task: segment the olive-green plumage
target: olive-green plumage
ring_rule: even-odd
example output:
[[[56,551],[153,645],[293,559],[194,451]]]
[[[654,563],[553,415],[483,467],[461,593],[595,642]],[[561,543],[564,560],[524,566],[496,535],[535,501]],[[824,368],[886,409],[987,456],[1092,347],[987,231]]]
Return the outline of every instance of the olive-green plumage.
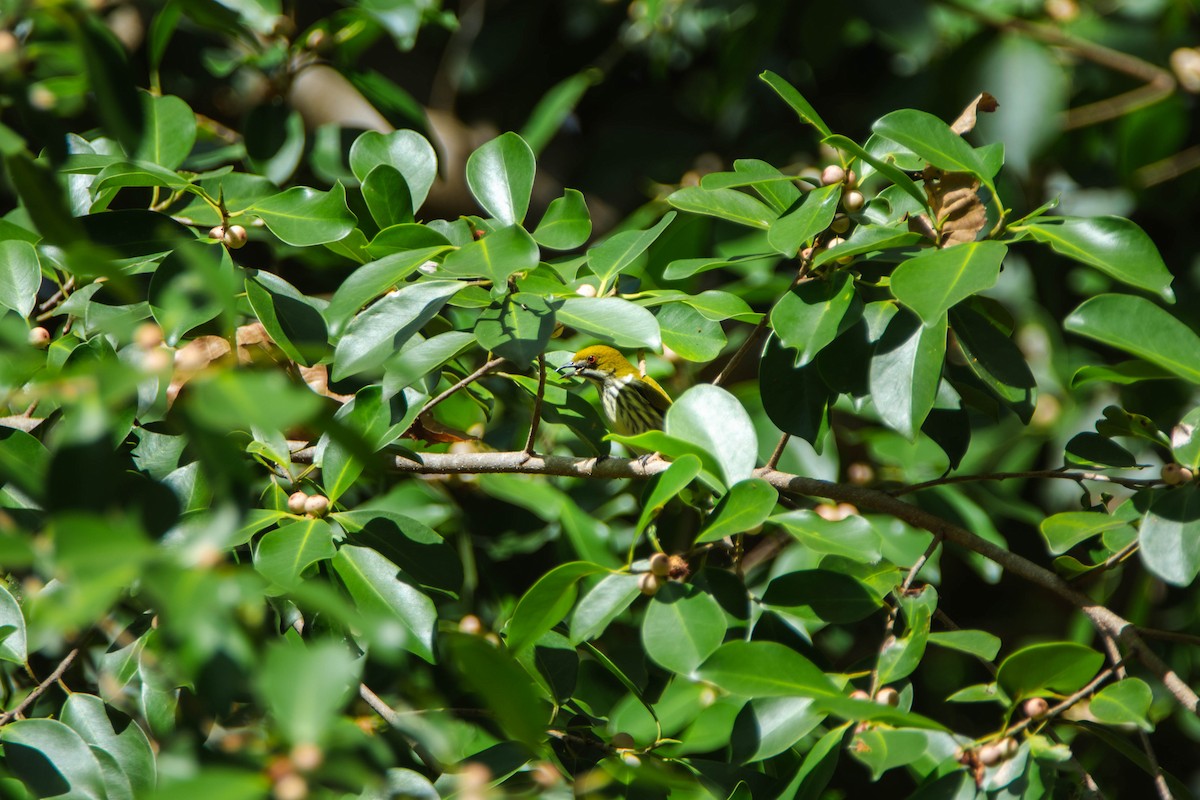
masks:
[[[671,399],[658,383],[648,376],[641,374],[618,350],[602,345],[593,345],[585,348],[576,353],[570,362],[558,368],[559,372],[583,377],[595,383],[599,389],[603,412],[613,432],[623,435],[636,435],[646,431],[663,429],[663,414],[671,403]]]

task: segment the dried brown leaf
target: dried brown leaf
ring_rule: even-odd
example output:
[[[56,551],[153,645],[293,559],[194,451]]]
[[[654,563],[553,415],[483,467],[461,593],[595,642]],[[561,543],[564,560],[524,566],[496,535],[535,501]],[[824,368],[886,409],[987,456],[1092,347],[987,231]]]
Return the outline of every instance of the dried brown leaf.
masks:
[[[329,389],[328,373],[326,365],[317,364],[310,367],[298,366],[300,375],[307,385],[317,394],[331,398],[343,404],[352,399],[353,395],[345,395],[334,392]]]
[[[999,106],[995,98],[987,92],[982,92],[967,106],[951,126],[954,132],[961,135],[971,131],[976,125],[978,113],[990,113],[996,111]]]
[[[930,208],[934,215],[934,222],[939,234],[939,246],[946,247],[973,241],[986,224],[986,208],[978,194],[980,183],[979,179],[967,173],[946,172],[929,165],[923,172],[924,184]]]

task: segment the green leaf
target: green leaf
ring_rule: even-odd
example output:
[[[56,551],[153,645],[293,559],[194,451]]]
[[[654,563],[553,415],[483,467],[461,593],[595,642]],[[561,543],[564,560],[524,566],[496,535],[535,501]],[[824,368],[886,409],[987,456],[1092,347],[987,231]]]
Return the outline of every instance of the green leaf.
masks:
[[[199,240],[177,242],[176,249],[165,258],[151,276],[147,296],[151,312],[163,331],[164,340],[168,346],[175,346],[183,336],[200,325],[215,318],[226,308],[237,288],[232,262],[224,248],[207,244]]]
[[[324,192],[304,186],[295,186],[279,194],[256,201],[245,212],[259,216],[274,235],[287,244],[300,247],[336,242],[348,236],[358,222],[347,206],[344,187],[338,182],[330,191]]]
[[[647,656],[661,667],[684,676],[689,675],[722,644],[727,628],[724,611],[713,596],[693,585],[667,582],[651,600],[642,622],[641,631],[642,644]]]
[[[794,257],[800,249],[810,243],[816,235],[826,230],[835,216],[842,189],[840,183],[814,189],[806,195],[802,204],[795,210],[785,214],[771,222],[768,232],[768,241],[775,250],[789,257]]]
[[[927,250],[899,265],[892,274],[891,289],[895,298],[915,312],[926,325],[937,324],[948,310],[966,298],[990,288],[997,282],[1001,265],[1008,248],[1002,243],[990,241],[964,243],[953,247]]]
[[[801,120],[815,128],[825,137],[832,136],[832,132],[808,101],[787,81],[775,73],[768,70],[760,74],[760,79],[767,83],[799,116]]]
[[[41,266],[36,250],[30,243],[14,239],[0,241],[0,305],[16,311],[20,316],[25,317],[31,313],[37,301],[37,296],[41,283]]]
[[[171,170],[178,168],[190,153],[195,142],[197,125],[194,113],[185,101],[172,95],[155,96],[148,93],[141,93],[141,102],[144,118],[144,128],[142,137],[137,148],[130,156],[135,160],[148,161]]]
[[[373,258],[382,258],[389,255],[426,248],[441,248],[449,249],[453,246],[446,232],[428,225],[413,223],[400,223],[384,228],[365,246],[367,251]],[[470,242],[469,231],[462,244]]]
[[[535,153],[540,153],[559,131],[589,88],[603,80],[603,71],[595,67],[589,67],[558,82],[545,93],[531,112],[520,134]]]
[[[540,252],[534,239],[519,225],[511,225],[488,234],[449,254],[444,260],[440,272],[451,276],[471,278],[478,277],[490,279],[495,287],[503,288],[512,274],[533,269],[538,265]]]
[[[1022,351],[996,323],[969,302],[950,310],[949,320],[969,369],[992,393],[1009,407],[1024,423],[1028,424],[1036,407],[1037,395],[1036,381]]]
[[[833,624],[856,622],[869,616],[882,606],[882,601],[863,583],[850,575],[826,569],[807,569],[786,572],[771,579],[762,597],[763,606],[784,611],[796,616],[811,617]]]
[[[1151,380],[1166,380],[1175,378],[1173,373],[1159,366],[1139,360],[1130,360],[1113,365],[1085,365],[1076,370],[1071,379],[1070,388],[1075,389],[1094,382],[1104,382],[1125,385]]]
[[[258,571],[281,587],[288,588],[295,586],[300,580],[304,571],[313,564],[332,558],[336,552],[333,541],[333,530],[325,520],[307,518],[284,524],[265,535],[259,543],[255,555],[255,567]]]
[[[319,410],[323,401],[317,394],[292,383],[282,371],[223,370],[215,374],[198,376],[189,382],[186,397],[186,408],[191,417],[206,428],[224,434],[234,430],[250,431],[253,427],[284,430],[309,421]]]
[[[751,763],[767,759],[786,751],[814,730],[825,718],[825,714],[817,711],[811,698],[783,697],[755,698],[743,706],[736,719],[731,740],[734,758],[739,762]]]
[[[18,664],[25,664],[28,658],[26,625],[21,607],[8,589],[0,584],[0,660]]]
[[[650,522],[669,501],[680,494],[700,473],[702,464],[699,457],[691,454],[684,454],[673,460],[668,468],[654,477],[642,503],[642,510],[634,532],[639,536]]]
[[[885,225],[861,224],[854,230],[846,241],[833,247],[820,251],[813,260],[813,268],[844,259],[894,249],[904,249],[913,247],[922,241],[922,237],[918,234]]]
[[[569,297],[557,311],[557,321],[579,332],[594,336],[619,348],[642,347],[655,351],[661,350],[662,340],[658,321],[650,311],[627,300],[611,297],[597,298]]]
[[[381,230],[394,225],[414,223],[414,210],[412,206],[412,197],[402,174],[394,167],[388,164],[380,164],[373,168],[362,182],[361,190],[371,216]]]
[[[1104,663],[1103,655],[1083,645],[1070,642],[1051,642],[1025,647],[1004,659],[997,674],[997,683],[1014,701],[1048,692],[1056,692],[1066,694],[1079,690],[1093,678]]]
[[[640,594],[640,576],[626,573],[611,573],[603,578],[580,599],[571,617],[570,624],[570,641],[576,644],[598,638],[612,621],[624,611]]]
[[[1200,408],[1196,408],[1187,414],[1171,432],[1171,451],[1176,462],[1195,471],[1200,467]]]
[[[665,416],[665,434],[695,445],[711,454],[720,467],[722,480],[728,487],[749,476],[757,462],[757,437],[749,415],[736,397],[720,387],[709,384],[700,384],[686,391],[669,407]]]
[[[768,522],[780,525],[791,535],[815,552],[843,556],[858,562],[875,563],[881,556],[880,536],[866,519],[860,516],[851,516],[841,520],[826,520],[811,510],[804,509],[778,514],[769,518]]]
[[[1193,483],[1158,494],[1143,518],[1139,535],[1139,553],[1143,563],[1149,571],[1167,583],[1177,586],[1189,586],[1200,572],[1200,489]]]
[[[462,566],[457,552],[434,530],[417,520],[384,508],[362,508],[351,511],[331,513],[330,517],[348,533],[347,543],[370,547],[398,566],[422,586],[432,587],[453,595],[461,588],[463,580]]]
[[[1153,726],[1146,717],[1154,697],[1149,685],[1137,678],[1126,678],[1105,687],[1092,698],[1088,708],[1093,717],[1102,724],[1115,725],[1123,725],[1132,724],[1145,731],[1151,731]]]
[[[877,411],[885,424],[913,441],[934,404],[941,375],[946,345],[947,323],[945,316],[933,325],[922,325],[914,315],[902,311],[893,317],[876,346],[869,368],[870,391]]]
[[[1055,252],[1090,266],[1123,283],[1158,295],[1167,302],[1174,302],[1174,294],[1171,288],[1172,277],[1154,243],[1140,227],[1128,219],[1111,216],[1082,218],[1044,218],[1013,229],[1028,232],[1037,241],[1049,244]]]
[[[493,218],[505,225],[518,225],[524,220],[529,204],[536,166],[535,157],[528,144],[516,133],[508,132],[482,145],[468,157],[466,167],[466,180],[472,194],[481,207]]]
[[[1120,516],[1096,512],[1061,512],[1044,519],[1038,526],[1050,552],[1055,555],[1063,554],[1077,544],[1105,532],[1128,526],[1132,520]]]
[[[310,366],[325,355],[327,345],[326,323],[320,313],[305,296],[281,278],[271,273],[257,272],[247,275],[244,283],[248,301],[271,338],[290,358],[303,366]]]
[[[1200,383],[1200,339],[1190,328],[1150,301],[1140,297],[1126,295],[1104,294],[1089,299],[1073,311],[1063,323],[1066,330],[1125,351],[1161,367],[1193,383]]]
[[[26,719],[10,722],[0,730],[0,744],[3,744],[6,766],[39,797],[64,796],[89,800],[105,800],[107,796],[101,765],[95,753],[75,730],[58,720],[44,719]]]
[[[354,313],[367,303],[398,284],[424,264],[449,249],[449,244],[394,253],[358,267],[338,286],[324,312],[332,336],[340,336]]]
[[[879,652],[877,671],[880,684],[892,683],[907,677],[915,671],[923,658],[930,631],[931,619],[937,605],[938,595],[936,589],[929,584],[913,593],[904,593],[899,595],[898,603],[903,613],[904,632],[902,636],[889,638]]]
[[[770,313],[771,326],[782,345],[797,351],[794,367],[803,367],[812,361],[817,354],[861,317],[861,302],[856,303],[857,295],[853,278],[848,272],[840,271],[825,279],[815,279],[804,282],[780,297]]]
[[[257,678],[258,690],[284,737],[293,744],[323,744],[335,728],[335,717],[351,696],[355,695],[362,665],[343,644],[330,640],[306,642],[297,638],[280,640],[268,646],[265,659]]]
[[[753,311],[747,303],[740,297],[728,292],[717,290],[707,290],[696,295],[685,295],[679,300],[694,308],[708,319],[716,321],[723,321],[727,319],[734,319],[738,321],[756,323],[761,320],[762,314]]]
[[[473,333],[461,331],[448,331],[425,340],[411,344],[385,362],[384,387],[385,393],[395,393],[415,383],[463,352],[476,341]]]
[[[546,737],[546,729],[551,717],[551,710],[533,680],[507,650],[490,644],[482,637],[455,633],[445,637],[451,661],[464,683],[481,697],[507,735],[531,748],[538,749]]]
[[[1067,463],[1091,466],[1134,467],[1138,464],[1137,458],[1128,450],[1105,436],[1095,433],[1084,432],[1071,438],[1064,448]]]
[[[577,593],[576,585],[580,579],[589,575],[607,571],[601,566],[587,562],[571,562],[561,565],[544,574],[521,598],[513,612],[505,633],[509,650],[518,652],[532,644],[564,618],[574,604]]]
[[[708,173],[701,178],[700,186],[707,190],[711,190],[750,186],[777,212],[782,213],[792,207],[800,198],[801,194],[795,183],[796,179],[783,173],[767,162],[755,159],[737,159],[734,163],[734,172],[724,172]]]
[[[474,330],[475,336],[482,347],[519,365],[527,364],[545,349],[555,329],[555,307],[560,301],[549,303],[543,298],[534,294],[525,292],[506,296],[502,303],[493,305],[480,314]]]
[[[556,250],[569,250],[583,245],[591,235],[592,223],[583,194],[577,190],[568,188],[564,190],[564,195],[552,201],[532,235],[535,241],[544,247]]]
[[[689,186],[677,190],[667,197],[668,203],[677,209],[687,212],[715,217],[741,225],[766,230],[778,216],[770,207],[746,193],[732,189],[706,189],[699,186]]]
[[[801,654],[779,643],[733,641],[720,646],[696,671],[697,677],[733,694],[749,697],[830,697],[841,694],[830,679],[815,665]]]
[[[114,759],[132,792],[140,795],[151,790],[157,782],[155,756],[148,738],[137,723],[116,709],[106,706],[102,698],[81,692],[70,694],[62,708],[61,721],[77,732],[88,744],[105,752]],[[113,722],[120,724],[121,732],[117,733]]]
[[[664,345],[686,360],[696,362],[707,362],[716,358],[724,347],[727,340],[720,324],[707,318],[690,306],[681,302],[664,304],[656,315]]]
[[[835,148],[849,153],[870,165],[881,174],[924,207],[928,207],[928,201],[924,192],[908,175],[891,161],[878,158],[848,138],[840,135],[834,135],[824,139],[823,143]]]
[[[1001,644],[1000,638],[987,632],[978,630],[956,630],[950,631],[931,632],[928,636],[929,643],[975,656],[985,661],[990,661],[994,660],[999,651]]]
[[[760,526],[772,512],[778,500],[778,492],[767,482],[758,478],[748,478],[732,485],[709,515],[706,526],[696,538],[695,544],[718,541],[727,536],[754,530]]]
[[[612,279],[635,261],[661,234],[677,215],[674,211],[666,213],[655,226],[645,231],[627,231],[615,234],[604,241],[588,250],[588,264],[591,271],[600,278],[603,285],[610,283]]]
[[[335,381],[381,365],[440,311],[448,299],[467,286],[460,281],[436,281],[422,280],[391,292],[359,314],[350,322],[335,349],[332,374]]]
[[[990,185],[991,175],[976,151],[944,122],[931,114],[913,109],[903,109],[889,113],[871,125],[874,132],[904,146],[934,166],[946,171],[971,173]]]
[[[403,648],[430,663],[434,663],[434,639],[437,623],[437,611],[431,599],[414,585],[411,578],[395,564],[374,549],[343,544],[332,559],[332,565],[361,612],[382,621],[394,621],[403,628]]]
[[[824,380],[816,364],[809,364],[803,367],[795,367],[797,352],[782,345],[777,336],[772,335],[767,341],[759,367],[759,384],[764,410],[772,423],[782,431],[801,438],[813,445],[819,451],[824,434],[828,431],[828,406],[834,395]]]
[[[389,166],[399,172],[410,194],[410,207],[414,212],[422,206],[437,175],[437,158],[433,146],[420,134],[411,130],[399,130],[386,134],[375,131],[367,131],[359,135],[351,147],[349,155],[349,161],[351,169],[360,182],[366,183],[372,171],[381,165]]]

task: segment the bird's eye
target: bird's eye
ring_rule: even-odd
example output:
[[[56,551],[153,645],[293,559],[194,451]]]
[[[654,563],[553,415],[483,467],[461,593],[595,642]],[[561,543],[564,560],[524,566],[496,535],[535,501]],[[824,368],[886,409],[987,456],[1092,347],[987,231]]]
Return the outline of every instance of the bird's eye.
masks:
[[[595,366],[596,362],[596,356],[587,356],[586,362],[588,366]]]

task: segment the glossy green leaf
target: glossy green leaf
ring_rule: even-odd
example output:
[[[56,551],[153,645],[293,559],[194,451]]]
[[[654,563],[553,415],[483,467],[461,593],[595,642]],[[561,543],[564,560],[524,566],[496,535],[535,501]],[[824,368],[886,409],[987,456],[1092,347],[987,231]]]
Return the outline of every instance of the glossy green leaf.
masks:
[[[1001,263],[1007,252],[1007,245],[992,241],[970,242],[947,248],[926,250],[898,266],[892,274],[891,288],[895,297],[919,316],[926,325],[936,324],[949,309],[968,297],[991,288],[998,280]]]
[[[534,154],[527,143],[516,133],[508,132],[482,145],[468,157],[466,167],[466,180],[472,194],[481,207],[493,218],[505,225],[519,225],[524,219],[528,209],[536,166]]]
[[[286,244],[299,247],[329,243],[343,239],[354,229],[357,221],[347,206],[344,186],[338,183],[331,190],[324,192],[304,186],[295,186],[279,194],[256,201],[245,211],[261,218],[271,232]]]
[[[725,615],[716,599],[710,594],[693,585],[667,582],[651,600],[642,622],[641,639],[646,655],[659,666],[681,675],[689,675],[722,644],[727,628]]]
[[[140,794],[147,792],[155,786],[157,772],[154,752],[148,738],[138,723],[117,710],[107,706],[101,698],[91,694],[77,692],[70,695],[63,705],[60,720],[79,734],[92,748],[102,750],[114,759],[132,792]],[[114,722],[121,725],[120,733],[115,729]]]
[[[890,226],[882,225],[862,224],[855,228],[848,239],[842,243],[818,252],[813,261],[813,266],[816,267],[861,255],[868,255],[893,249],[909,249],[922,242],[922,237],[918,234]]]
[[[720,467],[722,480],[728,487],[749,476],[757,462],[757,438],[749,415],[736,397],[720,387],[709,384],[700,384],[686,391],[670,406],[665,416],[665,431],[667,435],[695,445],[711,454]]]
[[[131,154],[134,159],[148,161],[170,169],[177,169],[190,153],[195,142],[197,126],[194,113],[185,101],[172,95],[155,96],[144,92],[141,96],[144,122],[143,134],[137,149]]]
[[[803,202],[797,209],[775,219],[770,225],[768,232],[768,240],[772,247],[786,256],[793,257],[817,235],[827,229],[835,216],[841,196],[842,185],[838,184],[814,189],[806,195]]]
[[[1066,330],[1127,352],[1161,367],[1193,383],[1200,383],[1200,338],[1186,325],[1152,302],[1143,298],[1127,295],[1106,294],[1091,298],[1074,310],[1063,323]]]
[[[834,135],[822,140],[825,144],[848,153],[867,163],[916,201],[922,206],[928,206],[928,201],[924,192],[905,171],[901,169],[891,160],[884,160],[872,154],[848,138],[840,135]]]
[[[654,351],[661,351],[662,339],[658,321],[653,314],[641,306],[620,298],[607,297],[601,298],[572,297],[566,299],[557,312],[557,320],[562,324],[582,333],[594,336],[619,348],[644,347]]]
[[[707,319],[718,321],[733,319],[739,321],[756,323],[761,320],[762,314],[752,310],[745,300],[732,293],[718,290],[707,290],[696,295],[685,295],[680,297],[680,301],[694,308]]]
[[[598,638],[613,620],[627,609],[640,594],[640,576],[635,574],[611,573],[603,578],[584,594],[576,606],[570,620],[570,638],[572,642],[577,643]]]
[[[1180,421],[1171,431],[1171,452],[1176,462],[1195,471],[1200,467],[1200,408],[1195,408],[1186,415]]]
[[[564,195],[552,201],[532,234],[535,241],[541,246],[556,250],[569,250],[583,245],[591,235],[592,223],[583,194],[576,189],[564,189]]]
[[[386,134],[375,131],[367,131],[359,135],[351,147],[349,155],[350,166],[356,178],[365,183],[374,169],[381,165],[390,166],[399,172],[410,194],[410,207],[414,212],[422,206],[437,175],[437,158],[433,147],[421,134],[411,130],[398,130]]]
[[[413,223],[414,219],[413,199],[403,175],[394,167],[389,164],[379,164],[373,168],[362,182],[361,190],[371,216],[381,230],[393,225]]]
[[[1130,451],[1108,438],[1096,433],[1085,432],[1072,437],[1064,448],[1067,463],[1091,466],[1132,467],[1138,465],[1138,460]]]
[[[700,186],[707,190],[711,190],[749,186],[778,213],[783,213],[792,207],[800,198],[801,194],[795,183],[795,178],[784,174],[769,163],[756,159],[737,159],[734,163],[734,172],[722,172],[705,174],[701,179]]]
[[[359,314],[349,323],[335,349],[332,373],[335,380],[379,367],[413,335],[438,313],[450,297],[465,288],[465,284],[457,281],[420,281],[391,292]]]
[[[504,287],[509,277],[515,273],[536,268],[541,253],[534,239],[518,224],[500,229],[466,245],[448,255],[443,262],[440,272],[450,276],[472,278],[476,277],[490,279],[495,287]]]
[[[824,435],[828,430],[828,406],[834,396],[815,364],[795,367],[797,352],[782,345],[777,336],[771,336],[765,346],[759,368],[759,384],[764,409],[771,422],[782,431],[801,438],[813,445],[819,451]]]
[[[719,323],[707,318],[690,306],[683,303],[667,303],[660,308],[656,316],[663,340],[663,344],[685,360],[696,362],[707,362],[716,358],[727,343],[726,337]]]
[[[748,194],[734,189],[706,189],[699,186],[689,186],[677,190],[666,198],[674,208],[687,212],[711,216],[741,225],[766,230],[778,216],[770,207]]]
[[[550,720],[551,709],[528,674],[506,649],[494,646],[481,637],[461,634],[453,634],[446,637],[451,662],[467,686],[480,696],[506,734],[532,748],[538,748],[546,736],[546,728]]]
[[[672,211],[664,215],[655,226],[645,231],[627,231],[615,234],[588,250],[588,265],[590,270],[601,279],[602,284],[608,284],[617,275],[632,264],[661,234],[674,219],[677,214]]]
[[[561,565],[544,574],[521,598],[513,612],[506,630],[506,637],[510,651],[517,652],[529,646],[564,618],[574,604],[577,594],[577,583],[581,578],[606,570],[598,565],[587,562],[570,562]]]
[[[1134,725],[1146,732],[1154,728],[1147,718],[1153,698],[1152,690],[1148,684],[1137,678],[1126,678],[1103,688],[1092,698],[1088,708],[1093,717],[1102,724],[1117,725]]]
[[[1200,572],[1200,490],[1193,483],[1163,493],[1156,497],[1142,520],[1139,537],[1139,554],[1143,563],[1149,571],[1169,584],[1180,586],[1189,586]]]
[[[1037,388],[1036,381],[1022,351],[1014,341],[989,318],[967,302],[951,310],[949,320],[969,369],[993,394],[1003,402],[1027,425],[1032,418],[1037,400]]]
[[[520,133],[521,137],[527,142],[534,153],[540,153],[559,131],[590,87],[603,80],[603,71],[596,67],[588,67],[559,81],[544,94],[532,111]]]
[[[291,359],[304,366],[310,366],[325,354],[327,346],[327,335],[325,322],[321,314],[312,303],[290,284],[271,273],[259,272],[255,275],[247,275],[245,282],[246,295],[257,317],[273,340]]]
[[[808,101],[787,81],[775,73],[768,70],[760,74],[760,79],[767,83],[799,116],[802,121],[812,126],[825,137],[832,136],[832,132]]]
[[[812,361],[816,355],[861,317],[861,302],[856,302],[857,295],[853,277],[847,272],[835,272],[827,279],[813,279],[799,285],[780,297],[770,312],[771,326],[782,345],[796,351],[794,367],[803,367]]]
[[[691,454],[684,454],[673,460],[667,469],[653,478],[642,503],[642,509],[635,530],[639,535],[663,507],[672,499],[677,496],[701,473],[701,458]]]
[[[0,242],[0,305],[16,311],[22,317],[28,316],[36,305],[38,291],[41,284],[41,267],[35,248],[27,242],[11,239]]]
[[[107,796],[101,765],[96,755],[77,732],[61,721],[48,719],[26,719],[9,722],[0,731],[0,742],[3,746],[6,765],[39,797],[63,795],[89,800],[105,800]]]
[[[893,317],[879,341],[870,362],[869,377],[871,395],[878,413],[887,425],[910,439],[914,439],[934,404],[941,375],[946,346],[947,324],[945,316],[933,325],[923,325],[913,314],[901,313]]]
[[[742,708],[738,715],[730,742],[734,749],[734,758],[741,762],[750,763],[767,759],[786,751],[814,730],[825,718],[825,714],[814,709],[812,698],[794,697],[767,697],[753,699]]]
[[[1042,218],[1016,229],[1029,233],[1036,240],[1050,245],[1055,252],[1090,266],[1123,283],[1158,295],[1167,302],[1174,302],[1174,294],[1170,286],[1173,279],[1154,243],[1138,225],[1122,217],[1107,216],[1083,218]]]
[[[927,643],[969,654],[988,662],[993,661],[998,654],[1001,644],[1000,638],[985,631],[975,630],[956,630],[952,631],[938,631],[929,633]]]
[[[386,361],[384,367],[384,391],[390,393],[397,392],[415,383],[425,376],[432,374],[436,377],[435,370],[463,352],[475,342],[473,333],[462,331],[448,331],[425,340],[410,344]]]
[[[459,242],[452,243],[446,232],[436,229],[432,226],[413,223],[401,223],[389,226],[380,231],[366,246],[366,250],[373,258],[380,259],[389,255],[430,248],[449,249]],[[468,231],[461,244],[465,244],[471,241]]]
[[[1096,512],[1062,512],[1046,518],[1039,524],[1039,529],[1051,553],[1057,555],[1064,553],[1077,544],[1107,531],[1119,529],[1130,524],[1131,519],[1114,514],[1112,515]]]
[[[697,536],[695,544],[721,540],[726,537],[756,529],[766,520],[773,510],[778,500],[778,492],[767,482],[758,478],[748,478],[732,485],[709,515],[706,526]]]
[[[323,744],[333,730],[335,716],[356,692],[362,663],[344,645],[331,640],[304,642],[297,638],[279,641],[269,646],[257,682],[259,691],[284,737],[293,744]]]
[[[451,594],[457,593],[463,584],[463,571],[458,554],[444,539],[431,528],[417,520],[385,508],[362,508],[351,511],[331,513],[330,518],[346,531],[348,543],[372,548],[399,567],[422,586],[429,586]]]
[[[430,663],[434,663],[434,638],[437,622],[437,611],[431,599],[414,585],[411,578],[391,561],[372,548],[349,545],[342,545],[332,560],[332,565],[360,611],[381,620],[394,620],[404,629],[403,648]]]
[[[885,685],[906,678],[916,670],[923,658],[928,639],[932,617],[937,606],[938,594],[934,586],[928,585],[915,592],[900,594],[898,600],[904,623],[903,635],[890,637],[880,649],[877,665],[878,682]]]
[[[1047,692],[1071,693],[1081,688],[1094,677],[1105,661],[1103,655],[1083,645],[1069,642],[1051,642],[1028,646],[1010,655],[1001,663],[997,676],[998,685],[1013,699],[1017,700]]]
[[[710,682],[730,693],[750,697],[826,697],[840,694],[835,685],[818,667],[798,652],[784,645],[772,642],[733,641],[720,646],[695,672],[699,678]]]
[[[335,554],[332,529],[325,520],[309,518],[284,524],[265,535],[259,543],[255,555],[255,568],[278,585],[286,588],[294,586],[301,578],[304,571],[313,564],[332,558]]]
[[[903,109],[889,113],[871,125],[874,132],[904,146],[936,167],[946,171],[971,173],[986,182],[991,181],[989,171],[975,150],[944,122],[929,113],[913,109]]]
[[[308,421],[321,407],[323,399],[306,388],[292,383],[282,371],[226,371],[200,376],[189,382],[186,403],[187,411],[192,418],[208,429],[225,434],[233,430],[249,431],[255,427],[285,430]]]
[[[865,618],[881,607],[882,601],[872,593],[866,585],[852,576],[827,569],[808,569],[785,572],[773,578],[767,586],[762,598],[763,604],[770,608],[783,610],[800,617],[813,617],[834,624],[854,622]]]
[[[1094,382],[1103,382],[1121,385],[1127,385],[1150,380],[1168,380],[1174,377],[1172,372],[1156,365],[1138,360],[1129,360],[1113,365],[1086,365],[1077,369],[1071,378],[1070,388],[1075,389]]]
[[[399,284],[422,265],[451,248],[447,245],[403,251],[385,256],[357,268],[339,285],[324,312],[331,334],[336,337],[342,333],[353,314],[370,301]]]
[[[527,364],[544,351],[555,329],[555,308],[561,301],[550,303],[538,295],[524,292],[504,297],[502,302],[484,310],[478,317],[474,331],[476,339],[485,350],[508,359],[518,365]]]
[[[199,240],[178,242],[174,251],[161,262],[151,277],[147,297],[151,312],[162,329],[165,342],[174,347],[185,334],[218,316],[227,305],[236,289],[236,280],[231,261],[223,248],[206,244]]]
[[[26,663],[28,656],[26,626],[22,609],[8,589],[0,584],[0,660],[21,664]]]
[[[843,556],[859,562],[874,563],[881,557],[880,536],[866,519],[860,516],[851,516],[841,520],[827,520],[807,508],[778,514],[769,518],[768,522],[782,526],[787,532],[815,552]]]

